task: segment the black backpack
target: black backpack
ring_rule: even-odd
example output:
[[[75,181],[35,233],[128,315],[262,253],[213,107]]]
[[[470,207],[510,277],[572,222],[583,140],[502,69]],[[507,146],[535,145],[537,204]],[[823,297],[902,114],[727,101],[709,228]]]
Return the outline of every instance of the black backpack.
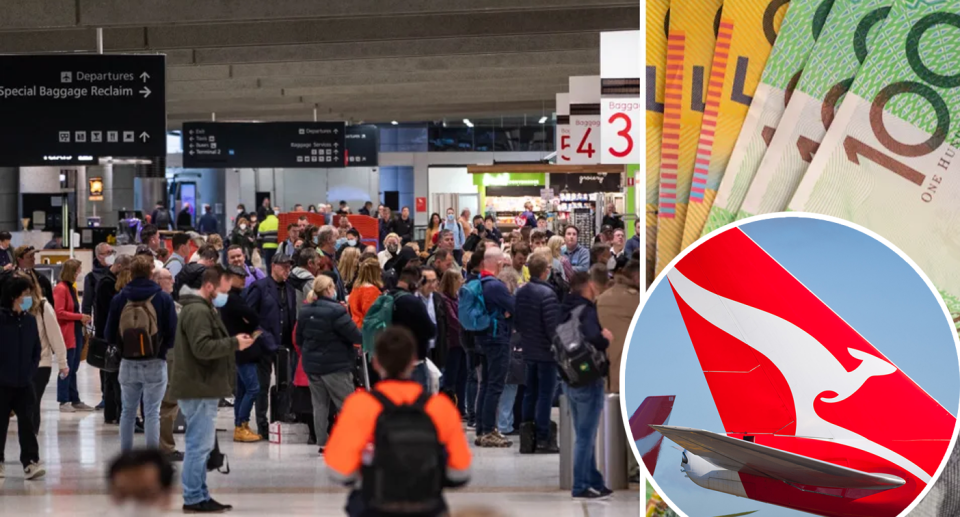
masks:
[[[552,347],[558,367],[558,372],[565,383],[572,387],[581,387],[607,376],[609,372],[609,362],[604,352],[597,350],[592,344],[585,340],[581,328],[581,318],[584,308],[581,306],[574,309],[566,320],[559,324],[553,339]]]
[[[442,489],[445,477],[445,451],[439,440],[435,425],[424,409],[431,396],[430,392],[425,390],[413,404],[398,406],[377,390],[370,392],[383,406],[375,427],[373,461],[362,469],[362,489],[364,498],[369,508],[394,515],[428,513],[442,507]]]

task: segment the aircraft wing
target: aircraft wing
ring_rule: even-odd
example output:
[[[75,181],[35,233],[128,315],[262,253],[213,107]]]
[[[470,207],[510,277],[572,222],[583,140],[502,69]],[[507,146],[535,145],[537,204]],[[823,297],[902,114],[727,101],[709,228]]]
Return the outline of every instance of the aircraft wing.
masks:
[[[707,460],[719,467],[738,472],[776,479],[792,485],[803,485],[819,487],[877,490],[885,490],[901,486],[905,483],[904,479],[888,474],[870,473],[856,470],[747,441],[708,431],[681,427],[651,425],[654,429],[692,453]]]

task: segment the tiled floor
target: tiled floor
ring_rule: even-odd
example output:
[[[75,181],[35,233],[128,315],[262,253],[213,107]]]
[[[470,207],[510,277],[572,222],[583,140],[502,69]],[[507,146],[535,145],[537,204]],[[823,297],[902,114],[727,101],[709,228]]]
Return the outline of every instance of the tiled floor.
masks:
[[[19,451],[14,424],[8,437],[6,452],[8,477],[0,485],[0,514],[21,516],[47,514],[78,516],[103,515],[108,506],[105,485],[106,464],[119,450],[119,427],[103,425],[102,413],[60,414],[55,402],[55,380],[45,393],[40,437],[41,460],[47,469],[47,476],[41,481],[26,482],[22,479],[17,461]],[[212,492],[220,501],[235,505],[234,515],[283,515],[287,517],[302,515],[340,515],[347,491],[331,481],[315,447],[306,445],[236,444],[232,443],[232,409],[219,412],[218,429],[231,429],[230,433],[221,433],[221,448],[228,457],[232,472],[228,475],[213,473],[208,477]],[[454,512],[475,508],[490,509],[489,515],[570,517],[637,516],[640,512],[639,489],[617,492],[610,500],[586,503],[572,500],[567,492],[559,490],[559,456],[520,456],[515,447],[507,450],[475,449],[472,483],[463,490],[448,493],[448,500]],[[81,395],[85,402],[94,405],[99,401],[99,383],[95,370],[83,365],[80,371]],[[137,444],[142,444],[143,435],[136,435]]]

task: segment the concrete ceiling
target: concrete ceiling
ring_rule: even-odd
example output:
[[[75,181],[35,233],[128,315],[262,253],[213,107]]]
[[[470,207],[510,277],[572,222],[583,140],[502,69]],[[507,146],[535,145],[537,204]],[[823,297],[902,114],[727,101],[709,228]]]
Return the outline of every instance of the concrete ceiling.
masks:
[[[639,29],[640,10],[636,0],[102,0],[4,0],[0,15],[0,53],[96,52],[96,28],[102,28],[104,52],[161,52],[168,56],[167,94],[168,118],[171,129],[188,120],[236,120],[312,120],[315,107],[321,120],[346,120],[354,122],[414,121],[547,114],[553,112],[556,93],[566,91],[568,76],[599,74],[599,32]]]

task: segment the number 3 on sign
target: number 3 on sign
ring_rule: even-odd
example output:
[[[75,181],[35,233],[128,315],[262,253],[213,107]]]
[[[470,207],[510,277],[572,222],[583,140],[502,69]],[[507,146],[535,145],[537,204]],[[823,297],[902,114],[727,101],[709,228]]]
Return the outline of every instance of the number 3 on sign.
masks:
[[[622,137],[625,141],[624,149],[620,151],[611,146],[609,149],[610,154],[618,158],[623,158],[629,155],[633,150],[634,144],[633,139],[629,134],[632,128],[632,122],[629,116],[621,112],[619,112],[612,115],[608,120],[611,125],[620,120],[622,120],[624,124],[623,129],[617,132],[616,135]]]

